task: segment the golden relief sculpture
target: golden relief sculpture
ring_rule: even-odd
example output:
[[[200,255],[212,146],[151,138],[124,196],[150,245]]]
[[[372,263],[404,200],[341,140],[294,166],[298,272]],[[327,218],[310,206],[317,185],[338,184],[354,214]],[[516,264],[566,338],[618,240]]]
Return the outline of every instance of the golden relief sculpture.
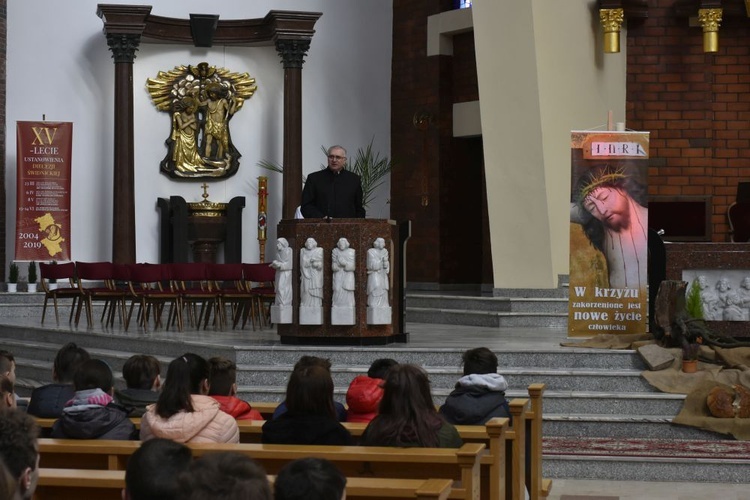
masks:
[[[231,118],[256,91],[255,79],[250,77],[248,73],[236,73],[201,62],[197,65],[178,66],[169,71],[160,71],[155,78],[147,78],[146,87],[156,108],[171,114],[171,132],[166,142],[168,153],[160,164],[161,171],[168,175],[180,178],[229,177],[237,172],[241,155],[232,143],[229,125]]]

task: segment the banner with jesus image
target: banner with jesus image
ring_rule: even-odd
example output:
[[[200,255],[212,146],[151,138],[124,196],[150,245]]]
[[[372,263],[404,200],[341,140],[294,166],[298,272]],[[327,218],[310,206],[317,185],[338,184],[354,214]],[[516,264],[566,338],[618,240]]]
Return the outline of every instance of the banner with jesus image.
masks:
[[[632,334],[646,332],[648,305],[648,227],[647,182],[649,147],[649,134],[645,132],[606,132],[572,131],[571,136],[572,168],[570,230],[569,336],[593,336],[601,333]]]

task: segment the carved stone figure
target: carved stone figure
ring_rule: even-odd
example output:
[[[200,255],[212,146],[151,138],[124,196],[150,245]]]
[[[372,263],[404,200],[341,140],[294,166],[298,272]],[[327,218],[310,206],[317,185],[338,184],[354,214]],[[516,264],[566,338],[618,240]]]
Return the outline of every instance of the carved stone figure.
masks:
[[[744,311],[743,318],[745,321],[750,320],[750,275],[743,278],[741,283],[741,287],[738,293],[740,299],[741,305]]]
[[[733,291],[731,286],[727,278],[721,278],[717,283],[718,296],[719,306],[722,310],[722,319],[726,321],[739,321],[743,319],[743,312],[740,307],[741,301],[739,295]]]
[[[323,272],[323,249],[318,247],[316,240],[312,238],[308,238],[305,243],[305,247],[300,250],[300,303],[301,307],[322,307],[324,277]]]
[[[272,261],[270,266],[276,269],[275,283],[276,295],[274,305],[281,306],[292,306],[292,271],[293,267],[292,256],[292,250],[289,246],[288,241],[284,238],[277,238],[277,259]]]
[[[332,250],[333,290],[332,305],[334,308],[341,307],[355,307],[355,283],[356,255],[355,250],[350,248],[350,244],[346,238],[340,238],[337,243],[337,247]]]
[[[389,289],[389,276],[390,269],[389,254],[385,248],[385,242],[383,238],[377,238],[373,244],[373,248],[369,249],[367,255],[367,265],[368,279],[367,283],[368,307],[374,308],[389,307],[388,295]]]

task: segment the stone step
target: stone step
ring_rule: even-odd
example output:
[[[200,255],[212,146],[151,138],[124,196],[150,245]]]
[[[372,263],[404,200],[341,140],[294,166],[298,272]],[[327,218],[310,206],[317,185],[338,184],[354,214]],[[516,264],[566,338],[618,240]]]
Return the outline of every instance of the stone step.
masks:
[[[644,439],[656,439],[660,438],[673,439],[725,440],[726,436],[696,428],[675,425],[671,423],[675,415],[643,415],[565,414],[544,413],[543,436],[579,438],[608,438],[627,439],[631,438]]]
[[[511,297],[478,297],[451,295],[409,294],[406,298],[407,310],[411,308],[426,309],[451,310],[487,311],[496,312],[546,312],[567,313],[568,303],[567,298],[537,298],[531,297],[527,298]]]
[[[438,309],[407,307],[405,311],[405,317],[408,322],[421,323],[492,327],[567,327],[567,312],[507,312],[503,313],[490,311],[482,311],[451,309]]]

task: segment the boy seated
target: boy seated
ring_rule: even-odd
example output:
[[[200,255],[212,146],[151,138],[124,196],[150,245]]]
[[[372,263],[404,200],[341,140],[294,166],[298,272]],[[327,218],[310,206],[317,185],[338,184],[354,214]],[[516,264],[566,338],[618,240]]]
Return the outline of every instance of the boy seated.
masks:
[[[75,391],[72,384],[74,375],[78,367],[85,361],[90,359],[88,352],[71,342],[66,344],[58,351],[54,360],[52,376],[54,383],[39,387],[33,390],[27,410],[29,414],[42,418],[59,418],[67,401],[73,397]]]
[[[16,399],[14,393],[14,386],[13,382],[10,377],[0,374],[0,409],[16,409]]]
[[[346,400],[348,408],[347,413],[347,422],[364,422],[368,423],[378,414],[378,407],[383,395],[383,391],[382,384],[389,369],[393,366],[398,365],[398,362],[392,359],[385,358],[375,360],[371,365],[366,376],[362,375],[355,377],[352,381],[347,391]]]
[[[456,425],[479,425],[484,424],[493,417],[510,417],[510,410],[505,395],[508,385],[504,377],[497,373],[498,363],[497,357],[489,348],[481,347],[466,351],[463,355],[463,376],[457,382],[454,389],[446,399],[445,404],[439,408],[440,414],[450,423]]]
[[[145,412],[148,405],[156,403],[158,399],[161,386],[160,369],[159,361],[155,357],[147,355],[134,355],[127,360],[123,366],[122,372],[127,388],[122,390],[115,389],[115,401],[130,410],[129,417],[141,417]]]
[[[75,439],[108,439],[121,440],[138,439],[138,433],[133,423],[128,417],[127,409],[113,402],[113,375],[111,369],[103,360],[91,359],[81,365],[74,376],[74,383],[75,393],[72,399],[66,403],[62,416],[53,425],[51,434],[52,438]]]
[[[236,377],[236,364],[232,361],[223,357],[213,357],[209,359],[210,370],[209,385],[209,395],[219,403],[221,410],[238,420],[264,420],[259,412],[251,408],[250,404],[236,397],[237,392]]]

